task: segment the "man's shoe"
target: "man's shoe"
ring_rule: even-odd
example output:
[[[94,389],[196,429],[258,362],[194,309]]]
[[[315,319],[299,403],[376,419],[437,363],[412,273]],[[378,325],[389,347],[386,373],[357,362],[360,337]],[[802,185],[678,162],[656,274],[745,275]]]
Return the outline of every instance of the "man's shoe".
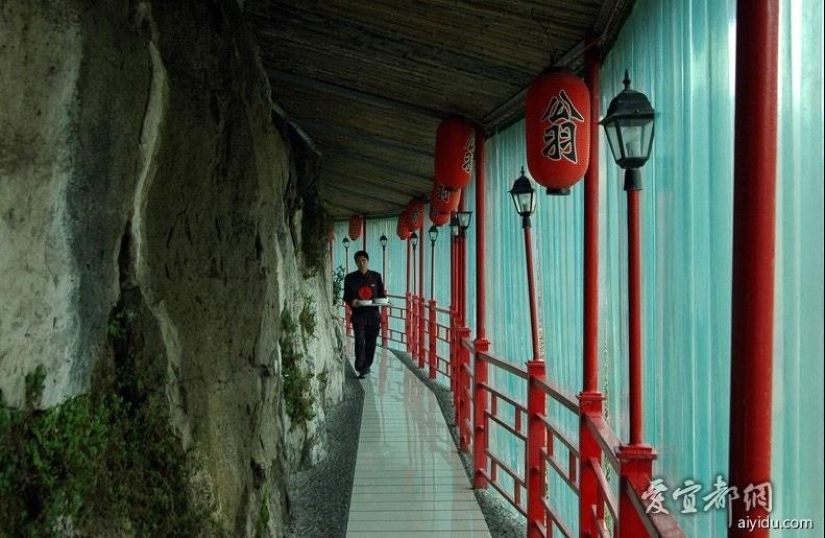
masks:
[[[366,373],[359,373],[358,378],[359,379],[364,379],[366,377],[365,374]]]
[[[372,371],[368,368],[361,373],[364,375],[368,374]]]

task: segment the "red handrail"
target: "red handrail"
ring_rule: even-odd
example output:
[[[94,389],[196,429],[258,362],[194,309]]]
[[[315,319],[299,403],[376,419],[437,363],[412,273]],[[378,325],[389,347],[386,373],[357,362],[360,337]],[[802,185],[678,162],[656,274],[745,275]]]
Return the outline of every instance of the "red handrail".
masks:
[[[426,349],[411,343],[423,357],[428,357],[425,366],[433,378],[433,368],[449,380],[456,399],[456,425],[459,430],[459,450],[474,453],[476,466],[474,484],[490,485],[518,512],[527,517],[529,496],[528,479],[530,471],[526,457],[523,469],[515,469],[489,446],[475,447],[476,438],[472,433],[480,427],[487,431],[494,423],[503,434],[524,443],[526,453],[530,451],[528,425],[540,426],[546,439],[536,451],[540,456],[540,467],[547,466],[580,498],[580,514],[587,514],[592,520],[586,524],[601,536],[612,536],[603,513],[609,513],[613,520],[612,527],[617,533],[625,502],[615,497],[599,458],[583,459],[576,439],[563,433],[547,415],[547,411],[530,413],[526,402],[503,392],[486,380],[475,383],[472,362],[478,361],[525,381],[525,388],[534,390],[580,419],[580,428],[597,443],[605,464],[613,468],[612,475],[627,477],[626,486],[619,491],[620,498],[627,501],[649,535],[675,538],[685,536],[673,517],[668,514],[647,514],[649,501],[643,501],[642,494],[648,489],[650,477],[644,473],[622,472],[622,460],[618,455],[624,445],[602,416],[584,412],[575,398],[543,376],[529,376],[527,369],[485,352],[477,352],[466,328],[454,329],[451,325],[439,323],[437,316],[454,316],[455,312],[429,304],[426,315],[412,318],[418,327],[411,328],[412,334],[430,344]],[[546,494],[548,482],[544,477],[538,501],[545,516],[534,522],[533,529],[541,535],[554,531],[571,538],[571,526],[563,520]],[[457,368],[454,372],[449,357],[442,357],[437,350],[438,342],[449,346],[454,332],[464,333],[456,340]],[[579,482],[584,471],[592,473],[597,483],[595,498],[582,499]],[[410,333],[387,327],[389,341],[405,345]],[[405,308],[391,304],[387,309],[387,318],[402,321],[407,320]],[[410,296],[408,304],[415,312],[423,302],[423,298]],[[480,410],[474,407],[477,394],[484,394],[486,406]],[[561,454],[553,453],[556,439],[563,448]],[[512,485],[512,489],[505,486],[504,475]],[[503,402],[510,409],[500,409]],[[399,299],[407,299],[399,296],[388,296]]]

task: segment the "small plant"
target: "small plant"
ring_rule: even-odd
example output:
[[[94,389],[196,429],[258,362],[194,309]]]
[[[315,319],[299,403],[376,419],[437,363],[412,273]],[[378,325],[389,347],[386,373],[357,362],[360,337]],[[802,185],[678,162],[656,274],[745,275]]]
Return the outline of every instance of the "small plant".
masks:
[[[27,410],[33,410],[41,400],[46,374],[45,369],[42,365],[38,365],[36,369],[25,376],[25,405]]]
[[[256,538],[263,538],[268,535],[267,529],[271,515],[269,508],[269,490],[267,486],[264,486],[262,496],[261,505],[258,517],[258,521],[256,523]]]
[[[304,304],[301,312],[299,316],[299,321],[304,331],[304,343],[306,343],[306,339],[314,337],[315,335],[317,323],[315,306],[314,302],[310,296],[304,296]]]
[[[284,398],[287,412],[294,423],[304,424],[316,417],[313,409],[314,401],[311,391],[311,381],[313,374],[301,370],[300,365],[303,356],[301,352],[296,349],[295,342],[297,325],[286,307],[282,312],[281,319],[282,334],[280,340],[282,363],[282,374],[284,386]]]
[[[282,312],[281,319],[281,327],[284,334],[292,335],[297,332],[297,325],[288,309],[284,308]]]
[[[304,273],[307,277],[315,274],[323,268],[328,256],[329,234],[332,229],[332,222],[330,216],[321,205],[315,187],[307,184],[307,182],[299,182],[299,189],[303,204],[302,220],[301,227],[302,235],[300,243],[304,261]]]
[[[345,271],[343,265],[339,265],[334,274],[333,275],[333,306],[337,306],[341,302],[342,298],[343,287],[343,283],[345,276]]]

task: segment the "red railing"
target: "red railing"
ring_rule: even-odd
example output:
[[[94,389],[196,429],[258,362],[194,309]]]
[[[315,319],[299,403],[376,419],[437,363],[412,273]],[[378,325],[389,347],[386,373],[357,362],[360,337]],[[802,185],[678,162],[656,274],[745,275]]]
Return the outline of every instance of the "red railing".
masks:
[[[414,363],[426,370],[432,380],[440,374],[449,380],[454,399],[460,450],[474,456],[475,487],[491,486],[517,511],[528,519],[528,536],[550,536],[554,531],[569,538],[576,536],[570,523],[563,520],[548,494],[550,478],[545,471],[551,471],[579,500],[581,514],[589,514],[588,526],[579,521],[579,527],[595,529],[596,535],[581,531],[581,536],[618,536],[622,516],[638,521],[648,536],[681,537],[684,533],[669,514],[647,514],[649,502],[641,497],[650,484],[650,473],[642,472],[621,451],[626,448],[600,413],[591,413],[575,398],[545,378],[542,362],[539,369],[523,368],[488,353],[476,352],[467,329],[456,328],[456,311],[438,308],[432,300],[423,309],[424,299],[412,296],[389,295],[391,305],[384,309],[384,343],[390,341],[406,346]],[[527,398],[506,394],[487,380],[497,376],[484,374],[484,381],[476,383],[474,373],[480,365],[522,380]],[[489,435],[494,425],[496,432],[524,445],[524,458],[515,466],[490,446]],[[586,457],[582,456],[579,440],[572,438],[548,418],[548,403],[578,421],[579,438],[590,444]],[[597,486],[593,498],[583,499],[580,490],[582,475],[588,473],[594,477]],[[621,479],[617,499],[607,475]],[[439,352],[439,346],[449,348],[449,357]],[[475,406],[479,402],[487,402],[483,408]],[[605,465],[613,468],[611,473],[605,472]]]

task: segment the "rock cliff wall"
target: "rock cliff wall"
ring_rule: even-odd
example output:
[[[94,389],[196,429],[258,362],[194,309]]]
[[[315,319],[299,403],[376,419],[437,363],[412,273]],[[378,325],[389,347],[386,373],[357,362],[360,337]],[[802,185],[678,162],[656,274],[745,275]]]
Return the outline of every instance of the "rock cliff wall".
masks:
[[[314,161],[289,130],[271,117],[269,87],[234,1],[182,2],[70,1],[56,3],[9,0],[0,5],[0,206],[0,389],[6,409],[23,408],[29,376],[41,366],[45,376],[36,407],[50,409],[96,390],[114,391],[134,403],[160,397],[176,442],[195,464],[190,475],[192,483],[209,492],[211,512],[220,528],[234,535],[282,534],[289,520],[285,473],[324,457],[323,410],[340,400],[343,378],[340,335],[332,317],[328,261],[307,261],[308,241],[326,241],[317,204]],[[319,232],[308,240],[302,226]]]

